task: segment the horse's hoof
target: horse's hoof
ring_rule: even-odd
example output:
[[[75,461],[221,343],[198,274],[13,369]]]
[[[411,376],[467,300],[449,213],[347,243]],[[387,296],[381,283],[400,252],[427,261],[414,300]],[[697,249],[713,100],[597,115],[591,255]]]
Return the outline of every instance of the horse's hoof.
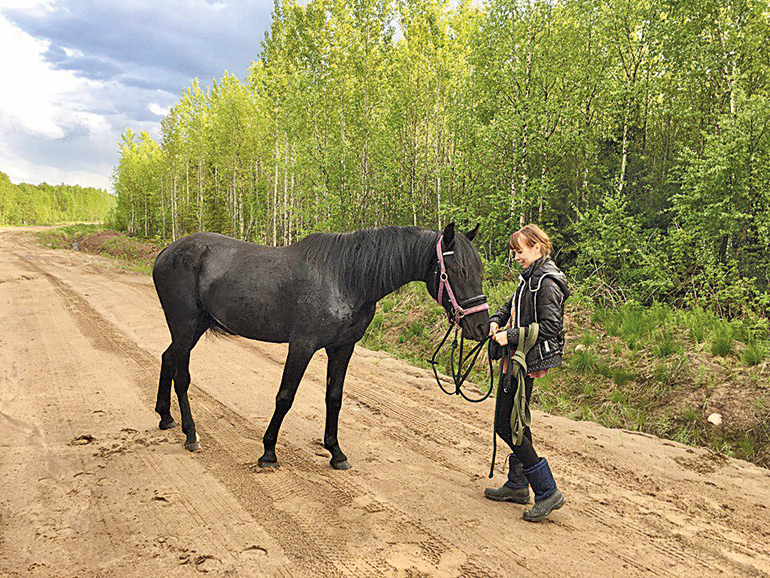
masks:
[[[348,470],[350,469],[350,465],[347,460],[343,460],[343,461],[336,462],[332,461],[330,462],[332,467],[337,470]]]
[[[280,467],[277,461],[269,461],[259,460],[258,463],[258,467],[263,468],[269,468],[271,469]]]
[[[162,419],[159,424],[159,429],[164,430],[166,430],[174,428],[178,426],[178,424],[175,420],[171,419],[170,421],[166,422],[165,423]]]
[[[201,444],[200,439],[196,431],[196,436],[194,441],[190,442],[186,442],[184,445],[185,449],[186,449],[191,452],[195,452],[201,448]]]

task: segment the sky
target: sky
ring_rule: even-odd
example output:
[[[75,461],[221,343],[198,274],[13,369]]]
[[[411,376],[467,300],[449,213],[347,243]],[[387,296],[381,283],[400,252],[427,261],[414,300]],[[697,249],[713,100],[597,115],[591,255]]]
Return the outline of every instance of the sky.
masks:
[[[257,54],[271,19],[273,0],[242,0],[211,2],[197,0],[0,0],[0,172],[5,172],[13,182],[76,184],[111,189],[111,176],[118,159],[118,141],[127,127],[159,137],[160,120],[197,76],[205,87],[227,70],[242,79]]]

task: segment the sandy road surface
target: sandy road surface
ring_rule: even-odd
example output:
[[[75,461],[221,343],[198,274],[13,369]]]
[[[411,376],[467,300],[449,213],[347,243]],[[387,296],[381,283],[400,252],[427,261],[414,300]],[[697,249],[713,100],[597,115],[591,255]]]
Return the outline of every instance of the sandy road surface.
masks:
[[[191,402],[204,447],[197,455],[184,451],[181,431],[158,431],[153,407],[160,353],[169,340],[150,277],[117,271],[109,261],[88,254],[40,249],[23,232],[7,231],[0,236],[0,576],[215,576],[337,577],[688,576],[768,576],[770,568],[770,472],[739,460],[729,460],[667,441],[535,413],[534,428],[538,448],[548,459],[570,503],[539,526],[521,521],[521,506],[492,503],[481,498],[489,456],[491,400],[476,407],[440,394],[426,372],[359,347],[350,366],[340,427],[341,443],[354,468],[346,472],[332,471],[322,447],[324,360],[320,352],[312,362],[278,440],[279,470],[266,472],[255,467],[282,368],[286,347],[234,339],[204,338],[193,352]]]

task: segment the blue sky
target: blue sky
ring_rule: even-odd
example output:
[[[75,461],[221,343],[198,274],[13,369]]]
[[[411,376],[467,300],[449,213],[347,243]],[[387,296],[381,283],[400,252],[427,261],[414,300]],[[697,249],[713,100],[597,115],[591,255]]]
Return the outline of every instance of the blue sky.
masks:
[[[147,130],[157,139],[160,119],[196,76],[205,86],[228,70],[242,78],[250,62],[257,57],[264,34],[271,21],[272,0],[206,2],[202,0],[48,0],[0,0],[0,171],[7,173],[13,182],[40,182],[77,184],[110,188],[110,176],[117,160],[117,143],[126,126],[138,131]]]

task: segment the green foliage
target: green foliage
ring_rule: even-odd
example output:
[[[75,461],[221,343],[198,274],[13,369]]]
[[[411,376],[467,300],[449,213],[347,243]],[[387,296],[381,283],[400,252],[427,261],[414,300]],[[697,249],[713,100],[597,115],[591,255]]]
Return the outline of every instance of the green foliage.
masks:
[[[697,306],[689,311],[681,311],[680,317],[684,325],[688,330],[690,336],[696,344],[704,342],[707,335],[715,323],[715,319],[714,315],[703,310],[700,306]]]
[[[597,339],[595,334],[591,332],[586,332],[579,338],[579,343],[588,348],[592,345],[596,343]]]
[[[741,354],[741,358],[744,364],[748,366],[755,366],[762,362],[766,354],[765,348],[761,343],[753,342],[747,345]]]
[[[656,355],[661,358],[666,358],[677,352],[681,351],[682,347],[673,334],[673,332],[666,330],[660,330],[655,333],[653,350]]]
[[[523,222],[539,222],[552,236],[557,263],[582,285],[585,298],[613,307],[628,301],[702,307],[723,317],[766,316],[770,301],[766,257],[770,249],[770,71],[762,52],[770,33],[763,3],[728,3],[719,9],[686,3],[542,1],[519,3],[491,0],[487,3],[333,2],[282,3],[275,11],[261,51],[244,80],[227,73],[207,87],[193,82],[162,122],[162,142],[126,131],[115,173],[116,224],[133,233],[172,239],[198,230],[212,230],[269,245],[285,245],[312,231],[340,231],[392,224],[438,228],[450,220],[481,225],[479,245],[491,279],[511,279],[505,261],[506,239]],[[0,178],[0,222],[10,209],[25,212],[25,204],[11,200]],[[644,334],[624,331],[631,347],[639,347]],[[693,326],[698,341],[706,339],[706,328]]]
[[[633,303],[623,305],[619,312],[621,318],[620,329],[621,335],[628,344],[629,349],[636,350],[641,346],[641,342],[648,332],[650,328],[650,319],[647,313]]]
[[[615,310],[604,307],[597,307],[594,311],[592,318],[593,322],[601,325],[604,331],[611,336],[619,336],[621,333],[621,326],[622,318]]]
[[[17,185],[12,184],[5,173],[0,172],[0,225],[37,225],[52,224],[76,221],[97,222],[105,222],[116,205],[115,197],[100,189],[63,184],[54,186],[43,183],[36,186],[24,183]]]
[[[721,322],[715,326],[712,336],[710,348],[712,355],[724,357],[732,353],[734,345],[734,334],[733,329],[729,323]]]
[[[662,241],[655,231],[644,233],[639,219],[630,212],[628,200],[613,192],[604,195],[597,204],[580,215],[575,226],[579,240],[577,260],[575,266],[578,276],[586,278],[588,283],[595,286],[596,295],[601,301],[615,304],[624,302],[629,299],[648,301],[665,295],[671,288],[673,280],[660,262],[663,252]]]
[[[570,366],[580,373],[584,374],[591,372],[596,368],[598,360],[596,354],[591,351],[589,348],[575,351],[569,359]]]

